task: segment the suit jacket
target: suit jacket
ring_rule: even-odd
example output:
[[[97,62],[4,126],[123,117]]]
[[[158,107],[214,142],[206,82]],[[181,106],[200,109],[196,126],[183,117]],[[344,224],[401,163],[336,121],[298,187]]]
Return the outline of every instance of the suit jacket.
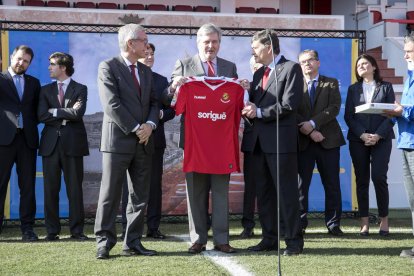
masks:
[[[40,89],[41,88],[39,80],[30,75],[24,74],[24,88],[23,97],[21,101],[10,73],[7,71],[0,74],[0,133],[0,145],[5,146],[9,145],[14,139],[18,125],[17,117],[21,112],[23,119],[23,130],[26,140],[28,146],[33,149],[37,149],[39,142],[37,124],[38,124],[37,115],[37,111]]]
[[[38,115],[39,121],[45,124],[43,131],[42,129],[39,151],[39,155],[44,156],[49,156],[53,151],[56,145],[59,136],[65,153],[69,156],[85,156],[89,154],[88,146],[87,135],[83,120],[83,116],[86,110],[87,94],[87,87],[73,80],[71,80],[66,90],[64,98],[64,107],[61,107],[58,98],[58,86],[56,81],[42,87],[39,100]],[[57,108],[57,116],[55,117],[47,110],[51,108]],[[74,103],[80,103],[79,109],[73,109]],[[62,125],[63,120],[67,120],[65,126]]]
[[[173,71],[171,79],[173,80],[175,76],[186,76],[184,77],[193,76],[204,76],[208,74],[205,72],[203,67],[202,62],[198,54],[195,56],[181,60],[177,60],[174,71]],[[235,64],[231,62],[218,57],[217,58],[217,76],[222,76],[232,78],[238,78],[236,66]],[[180,134],[180,140],[179,144],[180,148],[184,148],[184,116],[181,117]]]
[[[140,80],[141,96],[137,91],[131,72],[121,56],[118,56],[100,63],[98,70],[98,86],[100,99],[104,112],[100,150],[104,152],[123,153],[131,153],[135,151],[137,140],[135,133],[130,133],[138,124],[142,124],[151,121],[157,125],[159,116],[159,109],[153,82],[151,69],[145,65],[140,63],[138,65],[138,72]],[[152,134],[145,148],[147,152],[152,153],[154,148]]]
[[[159,101],[159,109],[163,111],[163,118],[160,119],[157,127],[153,133],[154,138],[154,142],[155,148],[166,148],[166,141],[165,136],[164,123],[174,118],[175,116],[175,111],[169,106],[163,104]],[[163,92],[168,86],[168,82],[167,78],[155,72],[152,72],[153,79],[156,93],[158,98],[162,97]]]
[[[318,81],[318,86],[317,84],[313,108],[311,108],[310,102],[310,98],[306,81],[304,81],[303,94],[301,104],[298,110],[298,123],[306,121],[313,120],[315,124],[315,129],[320,132],[326,138],[321,142],[319,143],[323,148],[328,149],[339,147],[345,144],[345,140],[343,136],[341,128],[336,118],[339,113],[341,106],[341,97],[337,79],[327,77],[320,75]],[[300,151],[305,150],[312,141],[310,137],[299,132],[299,137],[298,142]]]
[[[355,107],[366,103],[363,92],[362,82],[357,82],[349,87],[348,90],[346,101],[344,118],[349,128],[347,139],[350,140],[362,142],[360,136],[364,133],[371,133],[380,135],[384,139],[391,139],[395,138],[393,127],[394,124],[391,120],[384,116],[376,114],[355,114]],[[377,83],[372,99],[372,103],[394,103],[395,99],[393,88],[391,83],[382,81],[382,82]]]
[[[256,143],[259,142],[264,153],[277,153],[276,139],[279,134],[279,153],[290,153],[297,152],[297,138],[298,134],[297,121],[297,110],[301,102],[303,87],[303,75],[300,67],[297,63],[287,60],[282,56],[275,68],[270,75],[266,87],[262,88],[262,78],[264,74],[264,66],[257,70],[254,74],[250,93],[250,101],[260,108],[262,113],[263,118],[253,118],[252,132],[245,132],[246,137],[242,140],[242,149],[247,152],[253,152]],[[279,129],[276,128],[276,114],[279,113]],[[277,74],[276,80],[274,72]]]

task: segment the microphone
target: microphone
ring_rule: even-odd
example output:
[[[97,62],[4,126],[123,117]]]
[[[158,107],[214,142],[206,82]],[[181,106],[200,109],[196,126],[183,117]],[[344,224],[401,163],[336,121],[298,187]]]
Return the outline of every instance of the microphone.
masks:
[[[277,244],[280,245],[280,219],[281,221],[280,214],[280,176],[279,145],[279,112],[280,111],[276,110],[276,163],[277,171],[276,178],[277,206],[277,218],[278,216],[277,224],[277,228],[278,232],[277,237]],[[276,63],[273,71],[275,82],[275,89],[276,105],[278,110],[279,106],[278,87],[278,83],[276,71]],[[269,29],[265,29],[266,35],[270,42],[272,57],[273,62],[275,61],[275,57],[273,44],[272,37],[272,31]],[[281,272],[281,267],[280,250],[278,250],[278,276],[282,275]]]

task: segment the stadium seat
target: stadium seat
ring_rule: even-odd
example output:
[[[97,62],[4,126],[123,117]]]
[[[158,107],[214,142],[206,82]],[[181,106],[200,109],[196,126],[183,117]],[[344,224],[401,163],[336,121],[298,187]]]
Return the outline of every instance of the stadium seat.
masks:
[[[69,7],[69,2],[61,1],[48,1],[47,4],[48,7]]]
[[[41,0],[28,0],[23,2],[23,6],[34,6],[41,7],[45,6],[45,2]]]
[[[191,11],[189,12],[193,11],[193,7],[189,5],[176,5],[172,7],[172,10],[175,11]]]
[[[94,9],[96,8],[96,4],[93,2],[74,2],[74,8],[90,8]]]
[[[381,21],[382,21],[382,15],[380,11],[371,10],[370,12],[372,13],[373,21],[372,25],[373,24],[375,24]]]
[[[119,5],[115,3],[107,2],[101,2],[97,4],[97,8],[102,9],[119,9]]]
[[[407,11],[406,14],[406,19],[409,20],[414,20],[414,11]],[[414,31],[414,24],[407,24],[407,28],[408,32]]]
[[[147,6],[147,10],[158,11],[166,11],[168,10],[168,6],[160,4],[150,4]]]
[[[194,9],[195,12],[214,12],[217,10],[211,6],[196,6]]]
[[[236,13],[256,13],[256,9],[253,7],[240,7],[236,8]]]
[[[129,4],[124,4],[124,9],[127,10],[145,10],[145,6],[144,4],[140,4],[128,3]]]
[[[274,8],[264,7],[260,7],[262,8],[258,8],[257,12],[261,14],[276,14],[278,13],[276,9]]]

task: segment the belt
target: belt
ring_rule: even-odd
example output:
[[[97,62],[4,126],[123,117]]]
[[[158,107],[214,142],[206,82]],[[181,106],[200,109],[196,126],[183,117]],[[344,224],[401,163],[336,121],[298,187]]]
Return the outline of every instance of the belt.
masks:
[[[24,133],[23,132],[23,128],[16,128],[16,134]]]

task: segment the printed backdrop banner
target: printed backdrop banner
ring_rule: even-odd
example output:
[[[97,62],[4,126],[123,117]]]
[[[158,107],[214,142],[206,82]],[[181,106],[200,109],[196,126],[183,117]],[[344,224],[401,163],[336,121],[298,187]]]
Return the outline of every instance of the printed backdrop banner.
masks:
[[[74,57],[75,65],[75,71],[73,79],[88,86],[88,96],[87,109],[84,120],[87,131],[90,150],[90,155],[84,158],[84,181],[83,186],[85,210],[88,216],[93,217],[95,213],[100,184],[102,168],[102,158],[99,149],[103,113],[99,99],[97,85],[97,69],[100,61],[119,55],[119,48],[116,34],[98,33],[43,32],[25,31],[10,31],[4,35],[8,35],[8,48],[12,51],[18,44],[26,44],[33,48],[35,55],[34,59],[27,73],[39,78],[43,86],[52,81],[49,76],[48,67],[48,56],[55,51],[67,52]],[[334,39],[322,38],[314,39],[288,38],[282,37],[280,40],[281,52],[286,58],[296,61],[300,50],[311,48],[318,50],[321,61],[321,73],[339,79],[343,103],[346,96],[346,91],[351,81],[351,39]],[[177,117],[165,125],[167,144],[164,159],[163,190],[163,215],[186,215],[185,177],[182,171],[182,151],[178,148],[179,132],[179,118]],[[173,69],[176,60],[195,55],[197,51],[195,36],[179,35],[150,35],[149,40],[156,46],[155,57],[155,64],[153,70],[169,78]],[[251,54],[250,37],[230,36],[223,36],[219,56],[236,63],[238,70],[239,78],[253,79],[249,66],[249,61]],[[342,203],[344,211],[352,211],[351,174],[351,162],[349,157],[348,148],[344,146],[341,150],[341,177]],[[242,173],[236,173],[231,176],[230,187],[230,213],[242,213],[244,184]],[[324,195],[322,186],[316,168],[310,192],[309,211],[324,211]],[[19,194],[15,170],[10,180],[10,213],[5,216],[14,219],[18,218]],[[37,218],[43,218],[43,182],[41,158],[38,158],[37,167],[36,193],[37,205]],[[64,183],[62,178],[62,189],[60,195],[60,217],[68,217],[68,204]],[[342,129],[346,132],[346,126],[343,120],[343,107],[339,118]],[[242,124],[240,130],[240,140],[242,137]],[[7,65],[3,61],[3,70]],[[40,124],[39,131],[44,127]]]

